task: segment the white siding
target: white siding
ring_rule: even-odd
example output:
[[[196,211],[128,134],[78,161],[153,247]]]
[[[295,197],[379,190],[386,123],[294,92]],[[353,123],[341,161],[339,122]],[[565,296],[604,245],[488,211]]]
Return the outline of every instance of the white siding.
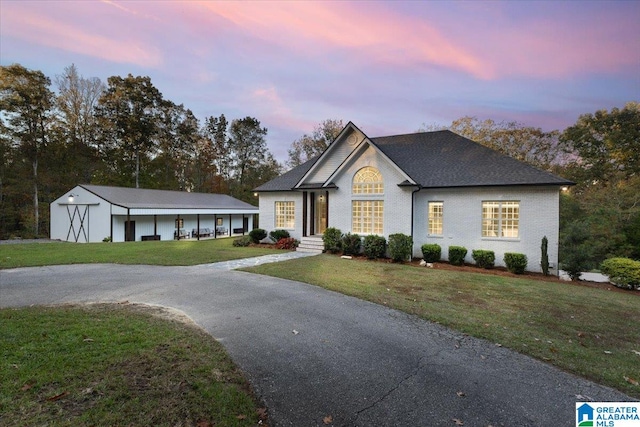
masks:
[[[411,234],[411,198],[412,188],[398,187],[398,184],[405,180],[404,176],[399,173],[397,169],[379,154],[373,147],[369,146],[361,155],[354,159],[335,177],[334,181],[339,189],[330,191],[329,200],[329,227],[336,227],[344,233],[351,232],[352,224],[352,200],[384,200],[384,219],[383,234],[386,238],[391,234],[398,233]],[[384,193],[382,197],[375,195],[352,194],[352,180],[356,172],[366,166],[370,166],[380,170],[384,183]]]
[[[51,239],[75,241],[78,236],[78,242],[86,243],[85,235],[89,242],[99,242],[110,235],[110,226],[109,222],[111,205],[107,202],[82,188],[77,186],[54,201],[50,205],[50,235]],[[74,199],[71,203],[68,198],[69,194],[74,194]],[[75,221],[71,230],[71,218]],[[82,223],[82,232],[80,229],[82,216],[84,219]]]
[[[541,271],[540,263],[541,257],[541,240],[545,235],[549,241],[548,251],[550,263],[555,267],[553,271],[557,273],[559,221],[559,192],[557,188],[543,187],[502,187],[496,188],[422,190],[416,195],[414,223],[414,256],[422,257],[420,246],[425,243],[438,243],[442,248],[442,257],[445,261],[448,257],[448,246],[465,246],[469,250],[465,262],[474,263],[470,253],[475,249],[494,250],[496,257],[496,265],[504,266],[503,257],[505,252],[525,253],[528,259],[527,271]],[[482,201],[520,201],[519,237],[515,239],[495,238],[482,238]],[[443,236],[439,237],[428,236],[428,201],[444,201]]]
[[[362,133],[354,130],[353,132],[348,134],[341,139],[333,143],[330,154],[325,157],[321,160],[321,163],[313,166],[313,172],[303,181],[306,183],[324,183],[338,168],[365,137]],[[353,135],[355,135],[355,141],[357,141],[355,145],[350,145],[348,142]]]
[[[294,192],[268,192],[260,193],[259,200],[260,215],[259,222],[261,228],[267,231],[267,233],[276,229],[275,222],[275,201],[293,201],[295,204],[295,228],[287,230],[293,238],[300,240],[302,236],[303,213],[302,192]]]

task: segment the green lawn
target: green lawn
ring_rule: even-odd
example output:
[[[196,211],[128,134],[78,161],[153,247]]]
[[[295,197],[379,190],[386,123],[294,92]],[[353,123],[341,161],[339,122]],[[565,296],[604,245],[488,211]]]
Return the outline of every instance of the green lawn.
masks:
[[[234,247],[232,238],[205,240],[155,241],[116,243],[40,243],[8,244],[0,245],[0,269],[34,266],[69,264],[96,263],[138,264],[155,265],[195,265],[263,255],[282,252],[281,251],[262,247]]]
[[[157,315],[159,309],[121,304],[56,307],[38,307],[0,310],[0,426],[117,426],[143,425],[156,426],[255,426],[266,413],[253,396],[246,380],[234,365],[220,344],[195,325]]]
[[[555,365],[565,370],[619,390],[640,399],[640,387],[633,382],[640,380],[640,294],[631,291],[623,293],[554,282],[546,282],[529,279],[431,269],[390,263],[359,260],[345,260],[329,255],[319,256],[242,269],[251,272],[301,281],[398,309],[444,325],[476,337],[488,340]]]

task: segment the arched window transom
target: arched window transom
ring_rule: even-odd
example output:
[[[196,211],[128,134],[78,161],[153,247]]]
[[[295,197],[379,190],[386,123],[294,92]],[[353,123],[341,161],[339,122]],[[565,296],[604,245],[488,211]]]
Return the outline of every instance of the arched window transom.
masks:
[[[384,190],[383,179],[378,169],[371,167],[364,167],[357,172],[354,176],[352,190],[353,194],[382,194]]]

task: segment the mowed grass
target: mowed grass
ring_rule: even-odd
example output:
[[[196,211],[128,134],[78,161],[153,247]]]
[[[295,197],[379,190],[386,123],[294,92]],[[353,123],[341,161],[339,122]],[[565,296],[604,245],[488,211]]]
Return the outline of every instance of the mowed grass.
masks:
[[[265,413],[254,398],[246,380],[236,368],[219,343],[194,325],[157,316],[158,310],[143,306],[121,305],[89,305],[85,306],[41,307],[0,310],[0,423],[4,426],[46,425],[51,426],[128,426],[132,425],[175,426],[256,426]]]
[[[640,337],[640,297],[632,292],[622,293],[561,283],[473,273],[421,268],[398,264],[358,260],[344,260],[330,254],[242,269],[251,272],[301,281],[404,311],[441,324],[476,337],[485,339],[560,367],[564,370],[617,389],[636,398],[640,398]]]
[[[96,263],[141,264],[150,265],[181,266],[203,264],[282,252],[281,251],[264,247],[233,247],[233,238],[207,240],[153,241],[113,243],[75,243],[63,242],[41,243],[7,244],[0,245],[0,269],[35,266],[71,264]]]

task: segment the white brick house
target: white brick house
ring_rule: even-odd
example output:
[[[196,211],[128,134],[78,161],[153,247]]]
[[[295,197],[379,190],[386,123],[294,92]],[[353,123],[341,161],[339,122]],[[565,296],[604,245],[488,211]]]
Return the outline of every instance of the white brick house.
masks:
[[[497,265],[503,265],[504,252],[518,252],[528,255],[528,271],[540,271],[541,241],[545,235],[549,241],[549,262],[556,268],[558,257],[559,195],[562,188],[573,183],[492,150],[449,131],[430,132],[370,138],[350,122],[321,155],[257,188],[261,227],[268,230],[286,229],[297,239],[306,239],[321,235],[327,227],[335,227],[346,233],[389,235],[395,233],[411,235],[414,241],[413,256],[420,257],[423,243],[438,243],[442,248],[442,259],[448,259],[448,246],[465,246],[468,250],[466,262],[472,262],[471,253],[474,249],[494,250]]]

